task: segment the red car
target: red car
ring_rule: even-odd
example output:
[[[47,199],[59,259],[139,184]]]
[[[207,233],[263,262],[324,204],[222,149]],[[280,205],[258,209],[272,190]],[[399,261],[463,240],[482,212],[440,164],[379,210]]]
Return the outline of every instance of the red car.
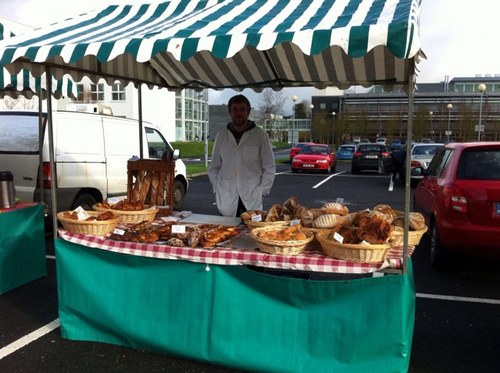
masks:
[[[292,161],[291,168],[292,172],[297,172],[298,170],[309,171],[323,171],[327,173],[335,172],[336,168],[336,155],[329,149],[328,145],[318,144],[305,144],[300,153],[295,156]]]
[[[290,162],[292,162],[293,158],[300,152],[304,145],[310,144],[310,142],[300,142],[294,145],[290,150]]]
[[[423,173],[424,177],[415,189],[414,196],[414,210],[422,213],[425,217],[431,239],[431,263],[437,267],[444,265],[453,251],[463,251],[474,254],[500,257],[500,142],[473,142],[469,143],[450,143],[441,148],[435,155],[426,171],[421,168],[412,169],[412,173]]]

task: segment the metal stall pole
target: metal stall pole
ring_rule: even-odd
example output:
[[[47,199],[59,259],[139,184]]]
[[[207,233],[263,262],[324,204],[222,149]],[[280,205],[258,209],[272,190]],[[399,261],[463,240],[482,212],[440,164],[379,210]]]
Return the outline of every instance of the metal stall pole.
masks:
[[[52,77],[50,67],[46,67],[46,72],[47,101],[48,137],[49,149],[50,171],[50,177],[54,178],[55,174],[54,155],[53,132],[52,98]],[[52,179],[51,182],[51,202],[52,212],[53,234],[53,239],[56,240],[58,233],[57,209],[56,192],[56,180]]]

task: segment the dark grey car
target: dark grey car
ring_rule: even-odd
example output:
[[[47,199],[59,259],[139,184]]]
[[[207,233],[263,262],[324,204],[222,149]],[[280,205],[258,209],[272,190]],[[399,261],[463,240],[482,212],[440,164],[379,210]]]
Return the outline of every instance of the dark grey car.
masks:
[[[392,162],[391,157],[391,153],[388,147],[384,145],[375,143],[370,143],[368,144],[360,144],[352,159],[351,168],[352,174],[361,172],[359,171],[369,170],[378,171],[387,174],[390,172]]]

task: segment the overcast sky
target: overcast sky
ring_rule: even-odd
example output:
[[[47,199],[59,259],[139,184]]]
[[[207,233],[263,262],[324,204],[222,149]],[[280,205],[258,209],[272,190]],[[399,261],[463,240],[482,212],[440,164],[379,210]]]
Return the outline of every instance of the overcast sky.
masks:
[[[478,74],[500,74],[500,50],[497,37],[500,20],[500,0],[475,0],[474,2],[454,0],[422,0],[421,29],[422,49],[428,58],[417,65],[418,73],[417,82],[425,83],[443,81],[447,75],[451,78],[455,77],[469,77]],[[0,16],[17,22],[32,26],[39,27],[84,13],[90,10],[99,8],[111,3],[118,3],[122,0],[0,0]],[[211,101],[217,100],[215,95],[211,95]],[[227,98],[223,98],[224,104]]]

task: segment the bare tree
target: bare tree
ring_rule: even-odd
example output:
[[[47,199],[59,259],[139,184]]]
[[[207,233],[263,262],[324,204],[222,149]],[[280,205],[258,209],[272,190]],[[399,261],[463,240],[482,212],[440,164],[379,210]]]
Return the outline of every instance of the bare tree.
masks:
[[[282,92],[276,92],[269,88],[263,90],[260,96],[259,111],[264,114],[264,122],[267,123],[266,129],[269,133],[271,139],[275,138],[274,137],[274,122],[277,117],[282,114],[285,101],[285,99],[282,94]]]

